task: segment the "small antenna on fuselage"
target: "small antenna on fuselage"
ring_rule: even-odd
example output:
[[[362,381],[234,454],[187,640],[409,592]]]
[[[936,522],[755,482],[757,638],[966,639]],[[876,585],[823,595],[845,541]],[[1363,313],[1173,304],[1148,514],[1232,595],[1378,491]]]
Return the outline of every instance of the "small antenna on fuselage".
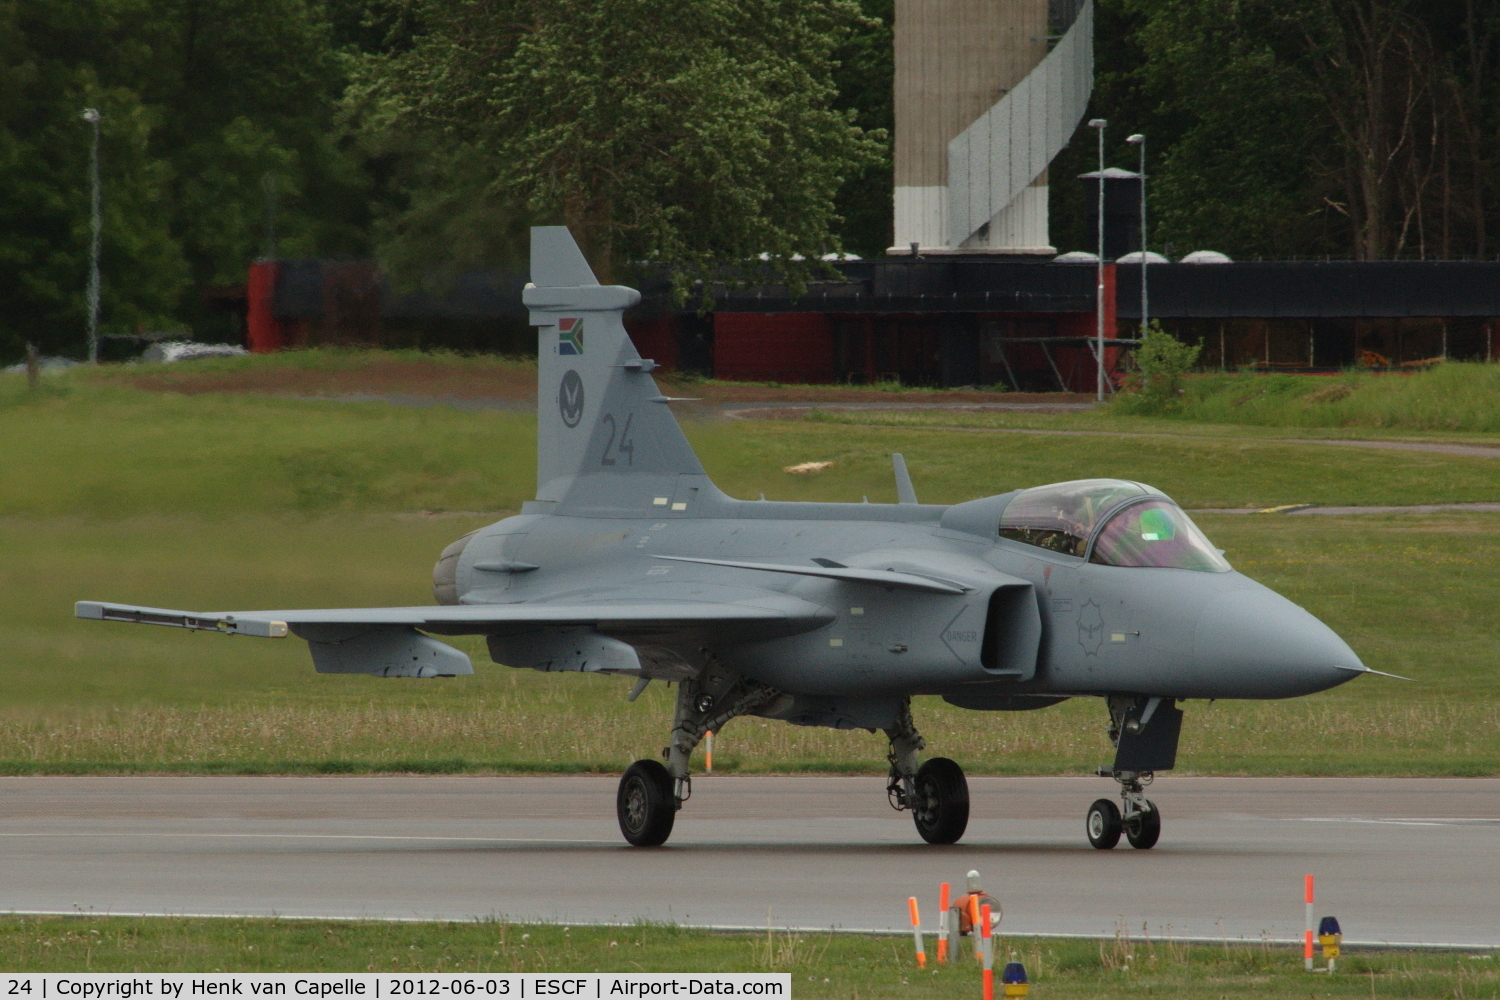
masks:
[[[891,455],[896,483],[899,503],[905,505],[916,505],[918,502],[911,479],[902,454],[896,453]]]

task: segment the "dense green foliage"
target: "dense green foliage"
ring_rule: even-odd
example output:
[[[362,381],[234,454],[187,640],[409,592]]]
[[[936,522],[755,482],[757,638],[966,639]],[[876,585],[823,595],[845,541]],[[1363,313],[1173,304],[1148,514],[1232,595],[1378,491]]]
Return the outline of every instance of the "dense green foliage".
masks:
[[[1096,45],[1098,78],[1090,114],[1109,119],[1110,163],[1135,169],[1138,151],[1122,141],[1133,131],[1147,134],[1152,211],[1151,249],[1177,254],[1215,248],[1238,258],[1332,255],[1352,259],[1490,257],[1500,248],[1500,136],[1491,125],[1500,106],[1500,8],[1468,0],[1100,0]],[[1053,168],[1054,241],[1063,250],[1086,249],[1080,189],[1066,180],[1096,165],[1093,133],[1083,129]]]
[[[215,286],[241,282],[250,257],[377,257],[410,282],[475,264],[514,266],[525,256],[524,227],[535,221],[568,221],[602,262],[652,259],[680,266],[680,279],[766,251],[777,259],[839,247],[877,255],[890,243],[891,0],[589,2],[567,0],[0,0],[0,361],[16,360],[28,340],[50,353],[82,354],[87,266],[89,128],[79,116],[85,106],[102,110],[103,330],[189,328],[202,339],[229,336],[233,320],[204,297]],[[1154,248],[1174,254],[1214,247],[1239,258],[1326,255],[1356,258],[1494,256],[1500,221],[1500,8],[1470,0],[1099,0],[1093,114],[1107,119],[1110,163],[1136,166],[1126,134],[1146,133]],[[1066,251],[1086,244],[1080,173],[1095,166],[1092,133],[1081,133],[1050,168],[1053,242]]]
[[[190,326],[205,333],[218,332],[195,291],[243,280],[247,260],[268,251],[268,193],[274,194],[279,253],[292,257],[366,252],[369,182],[359,159],[331,131],[341,84],[336,38],[326,8],[314,0],[78,0],[6,0],[0,3],[0,360],[14,359],[28,340],[47,352],[80,354],[84,321],[83,285],[87,274],[90,128],[80,114],[89,105],[102,111],[100,165],[103,194],[102,328],[106,333]]]
[[[786,275],[796,254],[813,258],[838,248],[832,208],[843,177],[876,158],[879,146],[832,105],[834,50],[860,18],[851,0],[485,0],[460,4],[447,0],[421,0],[412,9],[425,28],[410,48],[373,55],[361,62],[351,97],[377,131],[426,135],[438,156],[450,147],[479,159],[488,190],[541,219],[566,223],[606,281],[614,277],[616,262],[644,260],[669,266],[679,294],[723,265],[768,254],[772,271]]]

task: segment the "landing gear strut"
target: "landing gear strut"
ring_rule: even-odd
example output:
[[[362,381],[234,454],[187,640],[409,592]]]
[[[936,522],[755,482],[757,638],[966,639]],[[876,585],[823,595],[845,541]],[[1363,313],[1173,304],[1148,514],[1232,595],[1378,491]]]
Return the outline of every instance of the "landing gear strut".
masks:
[[[890,766],[887,788],[888,798],[893,808],[900,810],[910,809],[919,835],[931,844],[951,844],[957,842],[965,831],[969,816],[969,796],[964,773],[957,763],[947,758],[931,758],[918,767],[918,754],[925,746],[925,742],[917,731],[910,710],[910,700],[904,698],[894,727],[885,730],[891,747],[888,759]]]
[[[1174,766],[1182,715],[1171,699],[1113,696],[1108,699],[1110,718],[1107,732],[1117,749],[1114,766],[1098,768],[1100,777],[1109,777],[1120,783],[1122,807],[1118,808],[1108,799],[1099,799],[1091,806],[1086,819],[1086,831],[1092,847],[1105,850],[1115,847],[1123,833],[1133,848],[1144,850],[1155,846],[1161,834],[1161,814],[1159,808],[1145,797],[1144,788],[1152,782],[1155,770],[1168,770]]]
[[[622,834],[631,845],[643,847],[660,846],[670,837],[676,813],[691,796],[690,756],[707,731],[719,731],[727,721],[760,708],[780,694],[777,690],[742,678],[711,660],[697,678],[679,681],[671,741],[661,754],[666,763],[654,760],[638,760],[622,775],[617,794],[617,816]]]
[[[1114,771],[1106,768],[1099,768],[1099,776],[1110,777],[1120,783],[1123,809],[1117,807],[1110,800],[1101,798],[1093,803],[1087,815],[1086,828],[1089,840],[1094,848],[1107,850],[1115,847],[1123,833],[1133,848],[1145,850],[1154,847],[1159,838],[1161,830],[1161,816],[1159,808],[1144,796],[1144,787],[1153,781],[1153,772]]]

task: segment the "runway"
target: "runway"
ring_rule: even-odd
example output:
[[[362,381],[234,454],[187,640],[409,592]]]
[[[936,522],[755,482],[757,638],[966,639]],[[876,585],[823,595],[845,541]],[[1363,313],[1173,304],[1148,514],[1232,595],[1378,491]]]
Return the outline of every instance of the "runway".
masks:
[[[1083,816],[1093,798],[1114,795],[1114,783],[1096,778],[970,778],[974,814],[962,843],[937,849],[920,843],[908,816],[888,809],[881,778],[699,776],[667,847],[645,851],[625,846],[615,825],[613,777],[35,777],[0,779],[0,911],[471,919],[486,916],[566,922],[669,921],[690,925],[905,930],[906,896],[917,895],[930,928],[940,881],[960,886],[972,867],[1004,905],[1003,933],[1115,934],[1115,929],[1206,938],[1297,939],[1303,926],[1302,876],[1318,879],[1318,915],[1336,914],[1351,942],[1449,943],[1500,948],[1500,779],[1161,778],[1149,791],[1165,817],[1160,845],[1152,851],[1094,851],[1084,838]]]

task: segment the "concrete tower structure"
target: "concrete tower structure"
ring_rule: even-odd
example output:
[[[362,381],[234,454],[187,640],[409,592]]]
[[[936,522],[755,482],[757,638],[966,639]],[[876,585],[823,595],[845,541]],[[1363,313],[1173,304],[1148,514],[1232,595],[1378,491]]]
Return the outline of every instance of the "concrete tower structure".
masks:
[[[914,242],[923,253],[1049,254],[1047,165],[1071,136],[1086,109],[1092,86],[1093,0],[895,0],[895,209],[893,254],[908,253]]]

